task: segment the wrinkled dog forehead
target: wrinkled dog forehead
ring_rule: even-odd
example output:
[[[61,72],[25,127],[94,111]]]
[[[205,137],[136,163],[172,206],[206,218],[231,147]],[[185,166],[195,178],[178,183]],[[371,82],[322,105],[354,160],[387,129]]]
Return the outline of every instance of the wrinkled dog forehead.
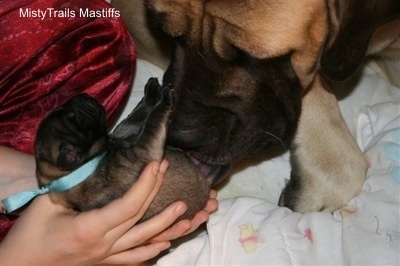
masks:
[[[205,50],[212,50],[219,57],[229,59],[229,47],[232,46],[255,58],[263,59],[291,54],[291,63],[303,86],[308,86],[315,74],[320,56],[328,34],[328,10],[325,1],[317,0],[291,1],[262,0],[250,1],[213,0],[209,1],[198,0],[192,1],[169,0],[148,0],[147,5],[155,14],[165,32],[174,37],[182,38],[190,44],[195,44]]]
[[[60,108],[64,108],[70,118],[75,115],[76,122],[83,126],[90,128],[97,126],[105,126],[106,113],[104,107],[94,98],[86,94],[78,94],[70,99],[67,103],[66,103]]]

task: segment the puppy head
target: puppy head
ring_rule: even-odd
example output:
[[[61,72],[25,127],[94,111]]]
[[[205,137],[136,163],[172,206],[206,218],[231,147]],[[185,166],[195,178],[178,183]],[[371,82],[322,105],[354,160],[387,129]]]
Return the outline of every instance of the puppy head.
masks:
[[[40,185],[46,184],[52,180],[64,175],[78,167],[91,158],[95,156],[105,149],[107,141],[107,134],[105,110],[95,99],[85,94],[80,94],[73,97],[59,108],[46,116],[39,126],[35,142],[35,147],[37,171],[37,177]]]

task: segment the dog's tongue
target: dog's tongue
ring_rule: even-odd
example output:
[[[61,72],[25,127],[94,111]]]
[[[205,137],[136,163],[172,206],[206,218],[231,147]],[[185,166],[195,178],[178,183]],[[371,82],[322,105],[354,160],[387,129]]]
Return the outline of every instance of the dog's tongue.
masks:
[[[192,156],[190,156],[190,157],[192,161],[198,169],[201,175],[206,178],[209,177],[209,176],[211,172],[211,167],[208,165],[204,163],[196,158]]]
[[[231,167],[232,166],[228,164],[224,165],[221,165],[209,164],[193,156],[179,148],[177,148],[169,146],[170,149],[173,149],[181,152],[188,156],[189,158],[197,169],[199,174],[204,178],[205,178],[209,185],[211,186],[215,185],[225,178],[228,174]]]
[[[229,172],[230,168],[231,168],[230,165],[216,165],[208,164],[194,157],[189,155],[189,156],[193,163],[197,168],[200,174],[206,179],[210,186],[213,186],[220,182],[226,177]]]

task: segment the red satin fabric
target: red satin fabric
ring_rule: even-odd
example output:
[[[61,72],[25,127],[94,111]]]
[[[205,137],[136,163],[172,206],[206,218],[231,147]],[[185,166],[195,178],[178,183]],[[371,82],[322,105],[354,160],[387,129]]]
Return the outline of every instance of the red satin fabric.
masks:
[[[94,97],[103,104],[107,112],[107,119],[109,126],[123,106],[129,92],[134,74],[136,55],[134,44],[121,19],[116,17],[87,18],[78,16],[74,17],[56,17],[36,18],[20,17],[20,9],[43,10],[50,8],[57,10],[75,10],[77,15],[80,8],[95,10],[113,8],[103,0],[2,0],[0,4],[0,145],[8,146],[24,152],[33,153],[35,135],[38,125],[45,115],[62,104],[72,96],[78,93],[85,92]]]
[[[79,8],[94,10],[113,8],[103,0],[0,0],[0,145],[8,146],[24,152],[33,153],[35,136],[38,125],[46,114],[61,105],[72,96],[78,93],[85,92],[94,97],[106,108],[108,125],[113,122],[128,96],[134,74],[136,58],[135,46],[121,19],[116,17],[86,18],[77,16],[73,18],[61,17],[46,18],[42,20],[37,18],[20,17],[20,9],[43,10],[50,8],[57,10],[64,10],[69,9],[78,12]],[[0,214],[0,243],[16,220],[16,216]]]

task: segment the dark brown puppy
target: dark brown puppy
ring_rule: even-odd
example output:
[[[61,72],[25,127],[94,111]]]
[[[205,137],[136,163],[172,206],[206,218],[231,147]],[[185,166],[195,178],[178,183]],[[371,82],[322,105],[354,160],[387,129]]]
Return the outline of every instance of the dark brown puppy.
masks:
[[[82,183],[65,192],[51,192],[52,199],[68,207],[81,211],[98,208],[119,197],[131,187],[147,163],[153,160],[161,161],[164,156],[170,164],[162,187],[142,219],[145,220],[160,212],[171,203],[181,200],[187,204],[188,210],[181,218],[192,218],[194,214],[203,208],[209,196],[210,186],[216,182],[226,174],[229,167],[215,167],[203,165],[197,165],[186,155],[178,150],[170,149],[164,150],[167,128],[173,108],[173,93],[169,88],[159,86],[157,79],[150,79],[145,89],[145,95],[143,99],[126,119],[119,124],[112,134],[108,136],[105,123],[105,112],[103,107],[92,98],[86,95],[79,95],[74,97],[58,109],[45,118],[38,129],[36,144],[37,176],[40,187],[71,172],[92,158],[104,152],[107,152],[95,171]]]

